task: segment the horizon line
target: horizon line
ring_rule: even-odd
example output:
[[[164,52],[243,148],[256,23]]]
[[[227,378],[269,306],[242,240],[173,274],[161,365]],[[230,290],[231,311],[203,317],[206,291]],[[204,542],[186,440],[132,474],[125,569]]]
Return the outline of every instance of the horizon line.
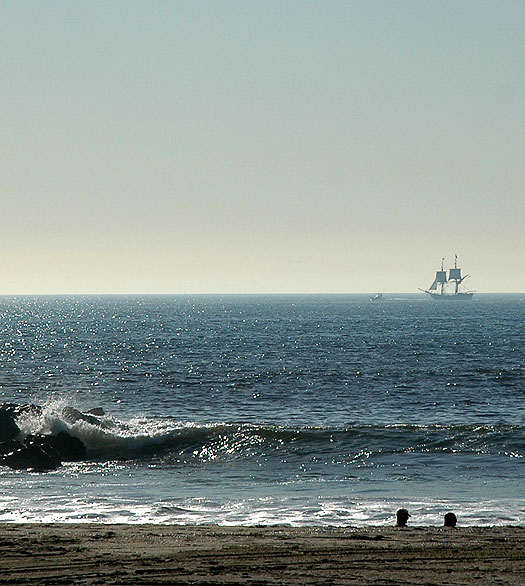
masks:
[[[325,291],[313,292],[291,291],[249,292],[210,292],[206,291],[174,292],[142,292],[138,291],[132,292],[99,292],[95,291],[91,292],[36,292],[0,293],[0,297],[57,296],[212,296],[266,296],[272,296],[279,295],[290,296],[294,295],[303,296],[327,295],[325,296],[364,295],[369,295],[376,294],[377,290],[369,291],[345,292],[335,292]],[[474,295],[516,295],[525,294],[525,291],[475,291]],[[389,291],[382,290],[383,295],[409,295],[420,296],[425,295],[425,291]]]

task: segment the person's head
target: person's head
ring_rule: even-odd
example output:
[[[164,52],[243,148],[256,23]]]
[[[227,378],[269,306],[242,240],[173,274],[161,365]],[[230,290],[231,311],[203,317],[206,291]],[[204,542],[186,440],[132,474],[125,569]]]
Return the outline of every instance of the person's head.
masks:
[[[406,524],[410,516],[406,508],[402,508],[397,511],[396,515],[397,521],[397,526],[401,526],[402,527],[406,526]]]
[[[449,512],[445,514],[444,519],[444,526],[447,527],[455,527],[457,523],[457,519],[455,514],[451,512]]]

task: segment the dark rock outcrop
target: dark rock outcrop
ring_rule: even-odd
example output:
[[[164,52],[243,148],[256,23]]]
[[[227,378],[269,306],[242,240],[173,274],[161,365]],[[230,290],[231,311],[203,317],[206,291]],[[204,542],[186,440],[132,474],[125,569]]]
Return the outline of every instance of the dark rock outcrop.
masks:
[[[19,416],[24,414],[39,415],[42,413],[42,408],[36,405],[31,404],[2,403],[0,406],[0,442],[8,441],[17,437],[20,433],[20,429],[16,422]]]
[[[56,436],[48,434],[44,435],[31,435],[27,436],[25,441],[26,445],[30,443],[34,445],[38,445],[45,449],[50,449],[56,453],[62,461],[79,461],[86,458],[86,448],[83,442],[79,439],[68,434],[67,432],[61,431]]]
[[[78,421],[83,421],[92,425],[97,426],[101,426],[101,421],[95,416],[88,413],[84,413],[72,407],[65,407],[62,411],[62,416],[65,421],[70,424],[73,424]]]
[[[75,461],[80,461],[86,459],[86,446],[80,439],[70,435],[66,432],[60,431],[54,438],[55,442],[54,444],[55,448],[63,460],[68,462]]]
[[[3,457],[3,463],[13,469],[18,470],[24,470],[41,472],[45,472],[55,470],[62,464],[57,452],[46,446],[42,446],[31,442]]]
[[[12,439],[12,440],[5,441],[0,443],[0,464],[2,461],[2,457],[23,447],[23,444],[16,440]]]
[[[13,440],[17,437],[20,432],[20,429],[16,423],[15,418],[9,411],[2,408],[0,411],[0,442],[3,442]]]
[[[0,405],[0,411],[4,411],[12,415],[14,419],[18,418],[19,416],[24,414],[37,415],[42,415],[42,407],[31,403],[20,404],[12,403],[4,403]]]
[[[88,414],[94,415],[98,417],[106,415],[105,414],[105,412],[103,408],[99,407],[96,407],[91,409],[86,412]]]
[[[49,434],[27,435],[23,444],[18,441],[21,431],[15,420],[22,414],[38,415],[42,414],[42,408],[36,405],[28,404],[2,403],[0,407],[0,465],[8,466],[13,469],[43,472],[54,470],[60,466],[65,461],[78,461],[86,458],[86,447],[81,440],[63,431],[55,435]],[[96,419],[92,414],[87,416],[70,407],[70,418],[82,419],[87,421],[91,418]]]

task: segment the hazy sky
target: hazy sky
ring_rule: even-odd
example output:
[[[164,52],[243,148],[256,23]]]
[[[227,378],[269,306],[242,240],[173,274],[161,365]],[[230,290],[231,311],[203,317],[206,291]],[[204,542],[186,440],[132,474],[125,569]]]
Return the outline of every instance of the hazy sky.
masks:
[[[480,291],[525,291],[525,2],[506,0],[367,1],[291,0],[234,1],[0,0],[0,126],[1,268],[0,293],[368,292],[413,291],[430,283],[443,255],[451,262],[456,252],[465,271],[472,275],[469,286]]]

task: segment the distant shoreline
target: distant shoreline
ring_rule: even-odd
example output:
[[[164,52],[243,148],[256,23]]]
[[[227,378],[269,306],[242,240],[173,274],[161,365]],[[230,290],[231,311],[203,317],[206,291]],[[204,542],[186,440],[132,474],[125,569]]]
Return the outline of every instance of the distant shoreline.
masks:
[[[1,523],[1,528],[3,584],[106,584],[175,584],[179,585],[200,584],[266,584],[309,585],[327,583],[335,585],[376,583],[389,584],[521,584],[525,571],[525,527],[472,527],[452,529],[441,527],[410,527],[403,529],[393,527],[339,528],[268,526],[264,527],[110,524],[19,524]]]

